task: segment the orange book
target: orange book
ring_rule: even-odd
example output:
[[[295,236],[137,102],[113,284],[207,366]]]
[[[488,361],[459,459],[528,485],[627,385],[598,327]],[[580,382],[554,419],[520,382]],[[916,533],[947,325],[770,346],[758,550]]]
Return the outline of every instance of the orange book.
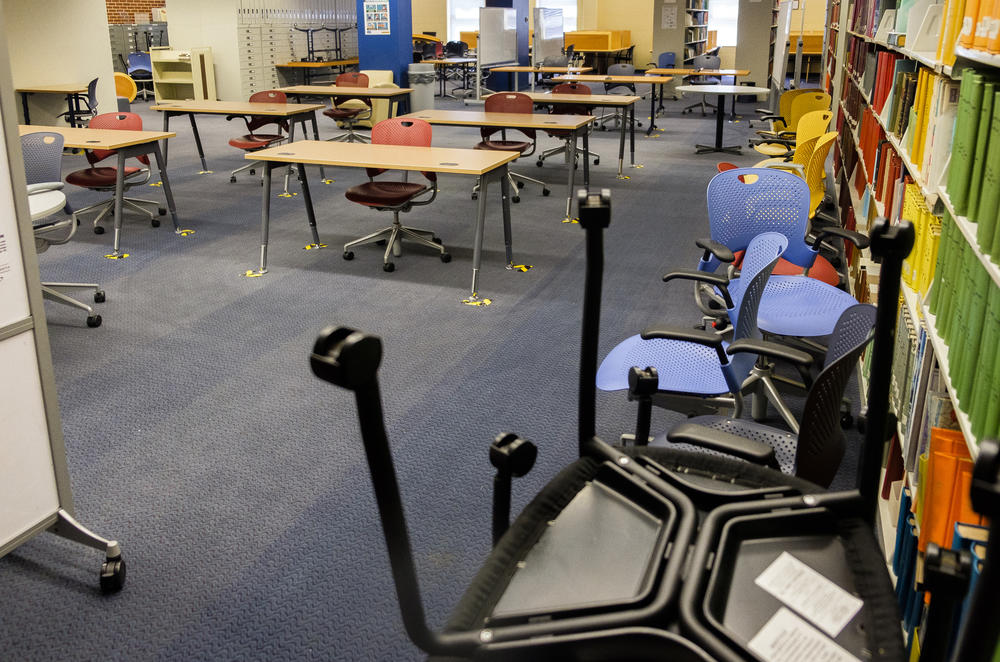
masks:
[[[980,0],[978,11],[978,16],[975,24],[972,48],[979,50],[986,51],[989,43],[989,39],[988,35],[994,22],[994,0]]]
[[[961,431],[932,428],[928,454],[927,471],[920,481],[919,490],[922,494],[923,508],[922,517],[919,527],[918,550],[925,553],[928,542],[949,547],[954,525],[953,514],[960,513],[963,506],[961,497],[954,504],[956,491],[963,489],[955,483],[961,483],[962,461],[969,463],[968,469],[971,477],[971,459]],[[966,488],[966,499],[968,499],[968,488]]]
[[[952,505],[950,519],[950,524],[943,546],[951,548],[956,523],[972,524],[977,525],[982,524],[982,517],[972,508],[970,492],[972,483],[973,463],[971,459],[960,459],[958,471],[951,500]]]
[[[966,48],[972,48],[974,41],[975,29],[979,15],[979,6],[981,2],[991,2],[991,0],[966,0],[965,12],[959,37],[959,46]]]
[[[991,53],[1000,53],[1000,0],[995,0],[993,10],[993,20],[987,35],[988,37],[987,50]]]

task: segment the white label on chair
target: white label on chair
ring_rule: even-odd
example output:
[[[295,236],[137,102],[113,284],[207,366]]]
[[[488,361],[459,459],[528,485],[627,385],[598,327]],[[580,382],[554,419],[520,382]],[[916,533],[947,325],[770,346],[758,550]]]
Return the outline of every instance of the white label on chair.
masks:
[[[862,607],[864,602],[787,552],[783,553],[754,580],[757,585],[808,619],[832,637],[836,637]]]
[[[767,662],[800,662],[805,659],[820,662],[859,662],[859,660],[788,609],[781,607],[748,643],[749,648]]]

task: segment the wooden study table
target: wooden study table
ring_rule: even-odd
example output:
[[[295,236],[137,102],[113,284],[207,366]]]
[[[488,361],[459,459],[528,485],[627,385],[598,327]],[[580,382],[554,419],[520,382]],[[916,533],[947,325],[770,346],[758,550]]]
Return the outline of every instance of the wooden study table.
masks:
[[[459,67],[462,71],[463,83],[463,88],[453,88],[458,89],[469,90],[469,76],[470,70],[475,70],[475,65],[478,59],[474,57],[451,57],[453,58],[431,59],[423,59],[420,63],[433,64],[437,73],[440,84],[440,93],[438,96],[443,97],[456,98],[446,93],[447,68]]]
[[[574,45],[574,52],[584,56],[585,62],[589,59],[599,75],[607,71],[610,58],[624,52],[627,52],[631,46],[608,49],[581,48]]]
[[[641,97],[630,95],[602,95],[560,94],[529,92],[522,92],[536,104],[583,105],[588,108],[601,107],[620,107],[626,109],[624,120],[621,124],[619,142],[618,169],[617,178],[621,180],[628,179],[623,173],[624,149],[626,132],[629,136],[630,146],[630,166],[635,167],[642,167],[635,164],[635,147],[633,118],[635,106]]]
[[[742,153],[739,145],[723,146],[722,141],[724,121],[724,104],[726,95],[755,94],[765,94],[769,92],[769,88],[731,85],[686,85],[677,87],[675,91],[708,94],[716,94],[718,98],[716,113],[716,134],[714,146],[696,145],[696,153],[715,152],[727,152],[737,154]]]
[[[29,86],[15,89],[21,96],[24,119],[25,125],[30,124],[28,97],[32,94],[57,94],[65,96],[69,112],[68,116],[72,127],[76,127],[75,116],[80,111],[79,100],[80,95],[87,94],[89,90],[88,84],[71,83],[64,84]]]
[[[650,122],[646,134],[650,135],[655,127],[655,120],[657,99],[656,88],[672,81],[673,76],[653,76],[619,75],[583,74],[569,74],[553,77],[557,81],[565,81],[590,82],[610,84],[651,84],[651,101]],[[633,109],[633,120],[634,118],[634,107]]]
[[[508,113],[462,110],[444,110],[431,109],[412,113],[402,117],[407,118],[421,119],[431,124],[459,126],[493,127],[543,130],[558,129],[572,131],[575,139],[569,140],[567,198],[565,219],[570,219],[571,206],[574,193],[576,137],[582,136],[584,152],[588,149],[589,134],[587,129],[594,119],[591,115],[558,115],[534,113]],[[589,160],[584,157],[584,184],[589,185]]]
[[[122,225],[122,211],[124,195],[124,174],[127,158],[153,153],[161,178],[163,190],[174,227],[174,232],[183,236],[193,234],[193,230],[179,228],[174,200],[167,175],[165,160],[161,152],[159,142],[174,137],[175,133],[152,131],[136,131],[105,129],[94,129],[79,127],[66,127],[19,125],[20,136],[38,132],[52,132],[62,135],[65,147],[83,149],[117,150],[117,173],[114,209],[114,242],[113,253],[105,257],[116,259],[127,257],[128,254],[120,252],[120,237]]]
[[[389,117],[393,117],[391,102],[395,102],[401,106],[405,105],[407,113],[410,106],[410,95],[413,89],[408,88],[370,87],[338,87],[334,85],[320,85],[301,85],[282,87],[276,89],[297,100],[308,96],[333,98],[339,96],[363,99],[385,99],[390,100]]]
[[[562,74],[568,74],[577,73],[581,74],[589,72],[594,69],[589,66],[535,66],[506,65],[508,66],[490,67],[491,72],[510,73],[528,73],[535,74],[530,77],[530,90],[535,91],[537,74],[545,73]],[[518,91],[518,79],[514,75],[514,91]]]
[[[359,64],[359,58],[354,57],[336,60],[307,62],[303,61],[296,61],[278,64],[273,65],[277,68],[283,68],[300,69],[303,71],[304,83],[308,85],[315,69],[338,67],[342,69],[349,66],[354,66]]]
[[[488,184],[495,180],[500,184],[507,267],[513,269],[512,247],[510,221],[510,194],[507,174],[509,162],[517,158],[517,152],[318,141],[306,140],[247,153],[245,158],[262,162],[264,177],[262,200],[261,246],[259,270],[251,271],[247,275],[261,275],[267,272],[267,254],[269,222],[271,169],[288,164],[297,164],[308,221],[312,235],[313,247],[320,248],[324,246],[319,240],[314,211],[304,170],[305,165],[320,165],[432,172],[448,174],[466,174],[480,177],[481,184],[474,242],[472,285],[470,295],[464,302],[473,305],[488,305],[491,300],[479,297],[478,286],[486,212]]]

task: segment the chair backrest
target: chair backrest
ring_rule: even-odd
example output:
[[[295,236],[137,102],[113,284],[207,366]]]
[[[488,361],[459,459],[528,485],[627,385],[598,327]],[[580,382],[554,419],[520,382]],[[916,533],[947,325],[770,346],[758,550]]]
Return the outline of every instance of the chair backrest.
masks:
[[[792,100],[789,115],[785,116],[788,121],[787,130],[798,131],[798,124],[802,117],[811,112],[819,110],[829,110],[831,106],[831,99],[830,95],[824,92],[816,90],[811,90],[807,93],[798,95]]]
[[[721,58],[716,55],[707,55],[703,54],[694,57],[691,63],[691,68],[700,69],[707,69],[711,70],[720,69],[721,65]]]
[[[347,72],[339,74],[335,80],[335,87],[360,87],[365,88],[370,86],[370,80],[367,74],[356,72]],[[332,102],[335,106],[350,100],[357,100],[362,102],[371,108],[371,99],[355,97],[347,95],[345,96],[337,96],[333,98]]]
[[[551,94],[573,94],[577,95],[590,96],[592,92],[591,88],[581,83],[573,81],[573,82],[560,83],[552,88]],[[586,105],[578,104],[554,104],[550,106],[550,114],[565,114],[586,115],[590,115],[590,110]]]
[[[289,129],[288,119],[274,116],[260,115],[250,117],[247,123],[249,131],[252,133],[261,127],[272,124],[276,125],[283,131],[287,133]],[[254,103],[287,103],[287,96],[284,92],[277,90],[264,90],[252,94],[249,98],[249,102]]]
[[[778,115],[787,120],[791,114],[792,103],[797,96],[816,90],[811,90],[807,88],[797,88],[783,92],[779,98],[779,102]],[[774,121],[774,130],[783,130],[787,128],[786,122],[778,121]]]
[[[129,112],[116,112],[96,115],[89,123],[89,128],[98,129],[125,130],[140,131],[143,127],[142,120],[139,115]],[[96,149],[85,152],[89,164],[93,165],[117,153],[117,150],[106,150]],[[148,154],[135,157],[143,164],[149,165]]]
[[[62,182],[61,163],[64,140],[61,134],[49,132],[37,132],[21,136],[21,141],[26,179],[27,184],[51,182]]]
[[[635,74],[635,66],[629,63],[618,63],[607,66],[607,75],[630,76]],[[631,93],[635,93],[635,88],[634,84],[628,83],[605,83],[605,93],[624,93],[626,90]]]
[[[444,49],[445,54],[450,57],[461,57],[465,56],[468,50],[468,46],[465,42],[457,41],[450,41],[445,44]]]
[[[444,45],[439,42],[434,42],[433,47],[434,45],[434,54],[436,58],[441,58],[444,54]]]
[[[134,52],[127,55],[127,72],[131,75],[138,71],[143,71],[151,74],[151,58],[149,52]]]
[[[116,93],[118,97],[126,98],[130,102],[134,100],[137,94],[138,90],[136,83],[129,75],[119,72],[114,73]]]
[[[568,66],[569,62],[568,58],[564,54],[558,55],[551,55],[544,58],[541,63],[542,66],[563,67]]]
[[[96,110],[98,106],[97,90],[98,78],[96,78],[89,82],[88,87],[87,105],[91,111],[96,114]]]
[[[489,95],[485,100],[484,108],[486,112],[521,113],[531,114],[535,106],[530,96],[518,92],[502,92]],[[481,127],[480,132],[483,140],[488,140],[491,135],[504,129],[500,127]],[[534,140],[536,134],[533,129],[514,129]]]
[[[789,244],[783,255],[784,259],[804,268],[813,265],[815,253],[805,241],[809,215],[809,190],[804,180],[788,172],[766,168],[735,168],[718,173],[709,183],[707,191],[708,212],[711,238],[734,251],[745,250],[754,237],[763,232],[778,232],[789,239]],[[719,263],[713,256],[699,264],[699,270],[714,271]]]
[[[810,212],[814,211],[823,200],[825,193],[825,188],[823,175],[827,158],[830,150],[838,136],[837,131],[830,131],[817,139],[810,155],[809,160],[805,167],[805,174],[804,179],[810,192]]]
[[[828,110],[817,110],[805,114],[798,121],[795,150],[791,161],[806,168],[817,140],[825,133],[833,116],[832,112]]]
[[[432,126],[427,121],[420,119],[395,117],[380,121],[373,126],[371,132],[371,143],[376,144],[406,146],[430,147],[432,142]],[[384,169],[367,168],[370,178],[386,171]],[[424,176],[432,182],[436,181],[436,173],[421,172]]]
[[[658,68],[672,68],[675,66],[676,58],[676,53],[672,52],[663,52],[658,56],[657,65]]]
[[[847,308],[841,315],[832,334],[822,369],[808,392],[802,415],[796,453],[795,475],[825,487],[829,486],[835,476],[845,451],[845,440],[840,424],[841,402],[846,385],[864,349],[873,337],[876,318],[876,308],[868,304],[859,304]]]

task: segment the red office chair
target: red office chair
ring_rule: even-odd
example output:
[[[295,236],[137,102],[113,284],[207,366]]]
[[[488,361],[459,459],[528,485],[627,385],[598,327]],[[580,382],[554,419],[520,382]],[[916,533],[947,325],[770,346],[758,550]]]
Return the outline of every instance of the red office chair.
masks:
[[[98,163],[109,157],[117,154],[117,150],[104,150],[96,149],[86,151],[85,155],[91,167],[70,173],[66,178],[66,183],[96,191],[114,193],[117,179],[117,166],[93,167]],[[89,122],[89,129],[142,130],[142,118],[137,114],[125,112],[99,114]],[[134,157],[145,167],[127,166],[124,172],[124,191],[146,184],[151,176],[148,155]],[[122,199],[123,209],[131,209],[147,215],[153,227],[157,227],[161,224],[154,214],[139,204],[152,205],[157,208],[159,215],[164,215],[167,210],[154,201],[126,197]],[[77,210],[77,217],[92,210],[100,210],[93,222],[95,234],[102,234],[105,230],[99,224],[102,219],[113,212],[115,199],[114,197]]]
[[[226,119],[240,118],[246,123],[247,133],[229,140],[229,145],[248,152],[257,151],[285,141],[289,130],[288,119],[271,116],[257,115],[253,116],[239,115],[228,115]],[[274,90],[256,92],[248,98],[251,103],[287,103],[286,93]],[[236,182],[236,174],[244,170],[249,170],[250,174],[255,174],[256,162],[251,162],[232,171],[230,180],[231,184]],[[257,130],[271,124],[278,126],[276,133],[262,133]]]
[[[521,132],[529,141],[507,140],[506,133],[508,129],[501,127],[484,127],[480,129],[482,141],[473,147],[476,149],[510,151],[516,151],[523,157],[534,153],[536,146],[536,133],[534,129],[510,129]],[[533,103],[530,97],[524,94],[515,92],[504,92],[490,95],[485,99],[485,112],[532,114],[533,110]],[[542,186],[542,194],[547,197],[551,191],[544,182],[508,170],[508,176],[511,186],[512,202],[519,202],[519,190],[526,180]],[[477,199],[480,185],[478,181],[473,190],[472,198]],[[497,132],[501,132],[501,140],[495,140],[491,138]]]
[[[566,153],[570,141],[575,139],[573,131],[564,129],[546,130],[547,135],[564,140],[563,145],[546,150],[539,155],[536,164],[540,168],[546,158],[561,153]],[[589,86],[576,82],[556,84],[551,90],[551,94],[573,94],[589,96],[593,93]],[[549,114],[572,115],[591,115],[590,109],[586,105],[572,104],[553,104],[549,106]],[[588,150],[586,155],[594,157],[594,165],[598,165],[600,160],[599,155]],[[584,150],[578,149],[578,154]]]
[[[356,142],[369,143],[369,139],[355,132],[355,122],[372,118],[371,100],[348,96],[338,96],[333,98],[332,107],[324,111],[323,114],[346,126],[348,131],[328,140],[333,141]],[[369,77],[365,74],[356,72],[340,73],[335,80],[336,87],[369,87]],[[364,107],[358,107],[352,106],[343,107],[339,105],[351,100],[364,102]]]
[[[353,246],[386,241],[386,248],[383,258],[383,271],[394,272],[394,265],[389,256],[400,254],[400,240],[404,238],[439,251],[441,261],[447,263],[452,259],[433,231],[404,226],[399,223],[399,212],[408,212],[413,207],[431,203],[436,196],[436,173],[426,172],[420,173],[429,181],[428,185],[403,181],[374,181],[375,177],[385,172],[385,169],[367,168],[369,182],[349,188],[345,193],[346,199],[382,211],[392,211],[394,216],[392,225],[345,244],[343,256],[345,260],[354,259]],[[431,147],[432,126],[424,120],[399,118],[390,118],[377,123],[372,130],[372,144]],[[416,199],[430,192],[430,197],[419,200]]]

